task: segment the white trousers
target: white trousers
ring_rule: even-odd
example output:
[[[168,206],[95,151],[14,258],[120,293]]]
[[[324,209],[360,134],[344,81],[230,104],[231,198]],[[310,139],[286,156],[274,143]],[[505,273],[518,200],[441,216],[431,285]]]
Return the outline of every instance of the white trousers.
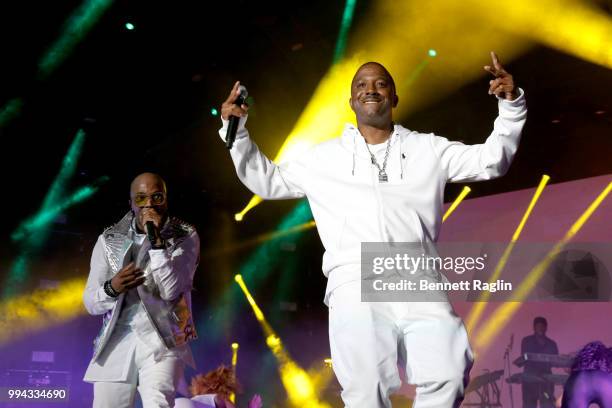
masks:
[[[154,360],[152,351],[138,340],[132,359],[127,380],[123,382],[95,382],[93,408],[133,408],[136,390],[139,392],[144,408],[170,408],[174,407],[175,394],[178,383],[183,376],[184,364],[182,360],[175,356],[164,356],[159,362]]]
[[[391,407],[389,396],[401,386],[398,369],[398,359],[405,363],[408,382],[417,386],[413,408],[452,408],[460,405],[473,361],[473,355],[464,325],[447,302],[361,302],[360,280],[342,285],[332,291],[329,300],[329,334],[333,369],[343,390],[341,396],[347,408],[370,408]]]

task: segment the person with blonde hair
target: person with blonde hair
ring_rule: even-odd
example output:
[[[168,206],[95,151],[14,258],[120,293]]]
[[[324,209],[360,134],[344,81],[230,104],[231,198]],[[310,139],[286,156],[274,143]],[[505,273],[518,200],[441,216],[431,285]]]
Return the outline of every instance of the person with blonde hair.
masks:
[[[193,397],[191,399],[183,398],[176,399],[175,404],[175,408],[236,408],[230,399],[231,395],[241,392],[241,387],[236,378],[233,369],[224,365],[220,365],[219,367],[205,374],[199,374],[192,378],[189,390]],[[263,406],[261,396],[255,394],[249,402],[248,408],[260,408]]]

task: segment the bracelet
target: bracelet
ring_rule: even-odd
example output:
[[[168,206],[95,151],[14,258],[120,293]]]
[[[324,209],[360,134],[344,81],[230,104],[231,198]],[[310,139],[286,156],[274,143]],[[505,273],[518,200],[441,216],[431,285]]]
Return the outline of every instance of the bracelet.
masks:
[[[115,290],[112,286],[111,283],[111,278],[104,283],[104,292],[110,297],[115,298],[119,296],[121,294]]]

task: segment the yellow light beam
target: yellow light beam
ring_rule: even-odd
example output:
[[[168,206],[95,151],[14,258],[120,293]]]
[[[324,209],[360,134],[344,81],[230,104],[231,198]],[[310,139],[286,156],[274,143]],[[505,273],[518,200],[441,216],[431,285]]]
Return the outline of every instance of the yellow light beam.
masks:
[[[83,277],[61,282],[56,289],[38,289],[29,294],[7,299],[0,303],[0,341],[1,345],[18,338],[26,334],[45,329],[54,325],[68,321],[85,313],[84,307],[82,303],[82,295],[87,281]]]
[[[464,187],[458,196],[447,210],[444,215],[442,221],[443,222],[450,216],[464,199],[471,191],[470,187],[466,186],[464,186]]]
[[[519,238],[522,231],[531,213],[550,178],[548,175],[543,175],[537,188],[520,222],[513,235],[509,244],[505,249],[495,268],[493,273],[489,280],[489,283],[495,282],[500,276],[514,248],[516,242]],[[487,302],[492,294],[487,291],[483,291],[480,295],[478,301],[473,305],[467,318],[467,328],[469,334],[476,328],[486,307]]]
[[[246,286],[242,277],[240,274],[235,275],[235,280],[238,284],[242,290],[249,303],[253,309],[255,315],[258,321],[262,322],[266,320],[265,319],[263,313],[254,300],[254,299]]]
[[[316,389],[321,391],[326,389],[333,378],[334,373],[332,367],[332,363],[331,358],[327,358],[323,359],[316,359],[308,370],[308,374],[312,381]]]
[[[232,346],[232,359],[231,361],[232,367],[236,367],[237,363],[238,352],[239,348],[239,344],[237,343],[232,343],[231,348]]]
[[[516,242],[518,239],[525,225],[527,220],[536,204],[550,178],[548,175],[543,175],[534,195],[531,200],[529,205],[521,220],[518,227],[512,237],[512,242]]]
[[[236,379],[236,373],[238,354],[239,344],[235,342],[231,344],[232,352],[232,360],[231,358],[232,371],[234,378],[235,381]],[[235,394],[233,391],[229,396],[230,401],[235,404]]]
[[[281,340],[266,320],[264,316],[245,284],[242,275],[235,275],[235,280],[239,285],[245,295],[264,331],[266,338],[266,343],[277,360],[280,377],[285,388],[289,399],[289,405],[293,407],[331,408],[324,402],[319,401],[316,387],[313,380],[304,369],[294,362],[284,348]]]
[[[607,196],[612,189],[612,181],[607,186],[589,206],[581,216],[577,219],[564,236],[549,252],[529,273],[525,279],[514,293],[510,302],[505,303],[498,308],[479,333],[476,342],[476,347],[481,351],[487,348],[520,307],[523,301],[533,289],[546,271],[551,263],[564,247],[583,226]]]
[[[516,0],[511,2],[507,2],[496,7],[496,12],[492,13],[485,8],[472,7],[478,18],[484,21],[497,22],[499,28],[507,32],[529,38],[547,46],[599,65],[612,68],[612,20],[596,1],[574,0]],[[468,4],[476,6],[481,3],[481,0],[469,0]]]

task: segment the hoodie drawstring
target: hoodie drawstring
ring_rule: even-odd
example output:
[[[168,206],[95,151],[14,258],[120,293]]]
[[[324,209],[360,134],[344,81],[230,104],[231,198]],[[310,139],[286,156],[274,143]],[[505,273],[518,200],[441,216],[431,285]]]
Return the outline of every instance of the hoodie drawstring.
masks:
[[[398,150],[399,154],[399,159],[400,173],[400,177],[403,181],[403,164],[404,164],[402,160],[403,158],[403,154],[402,150],[401,139],[399,142],[400,145]]]
[[[354,133],[353,134],[353,148],[352,167],[352,176],[356,175],[355,174],[355,170],[356,152],[356,137]]]

